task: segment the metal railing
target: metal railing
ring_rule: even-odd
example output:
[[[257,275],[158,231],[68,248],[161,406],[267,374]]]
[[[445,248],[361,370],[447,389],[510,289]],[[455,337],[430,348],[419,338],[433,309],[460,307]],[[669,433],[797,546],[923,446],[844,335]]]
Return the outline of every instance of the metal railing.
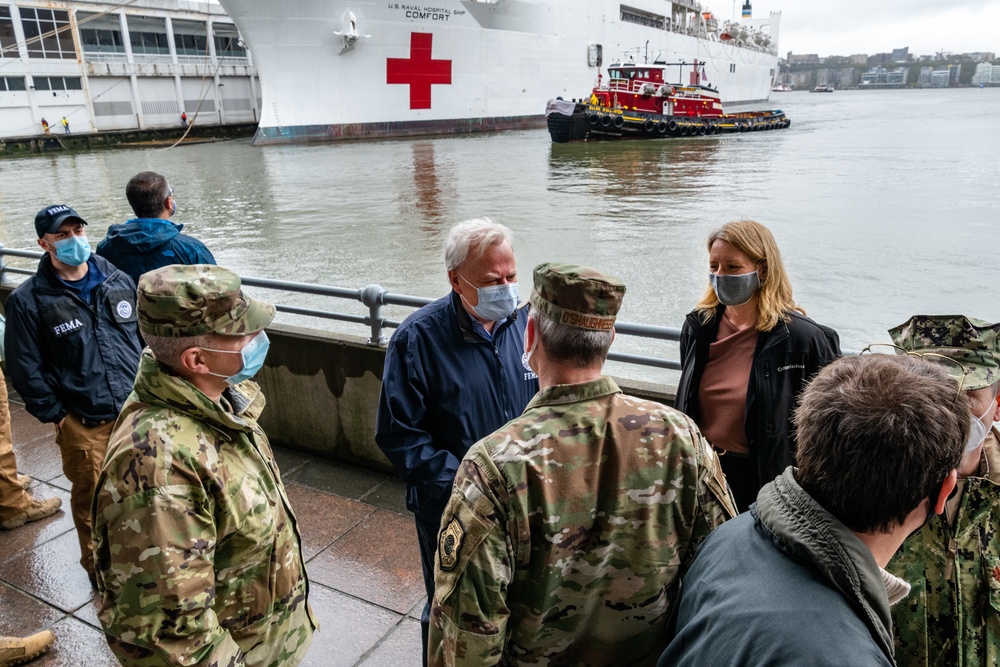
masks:
[[[376,284],[356,289],[246,276],[241,278],[243,285],[248,286],[357,301],[368,307],[368,315],[361,315],[281,304],[275,304],[277,311],[295,315],[364,325],[371,328],[367,343],[372,346],[384,346],[389,342],[384,329],[399,327],[402,322],[383,317],[382,306],[399,306],[419,308],[434,301],[430,298],[392,293]],[[615,325],[616,334],[665,341],[679,341],[680,328],[664,327],[618,321]],[[608,361],[671,370],[680,370],[680,360],[616,352],[609,352]],[[6,283],[7,274],[33,276],[36,270],[6,266],[5,257],[41,259],[45,253],[35,251],[7,249],[0,243],[0,284]]]

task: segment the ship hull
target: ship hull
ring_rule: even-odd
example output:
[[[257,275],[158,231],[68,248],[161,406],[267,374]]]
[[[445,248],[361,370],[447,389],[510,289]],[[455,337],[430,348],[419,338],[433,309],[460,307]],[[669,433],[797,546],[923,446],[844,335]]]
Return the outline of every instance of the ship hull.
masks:
[[[702,62],[706,81],[721,91],[726,108],[765,106],[778,64],[775,54],[620,20],[620,4],[601,0],[497,0],[493,2],[438,0],[430,7],[391,2],[331,2],[327,0],[221,0],[251,51],[260,78],[263,98],[261,119],[255,144],[325,141],[354,138],[476,132],[544,126],[545,101],[553,97],[578,98],[589,94],[601,69],[594,64],[594,45],[600,45],[603,65],[630,58],[636,61]],[[628,5],[662,11],[663,0],[641,0]]]

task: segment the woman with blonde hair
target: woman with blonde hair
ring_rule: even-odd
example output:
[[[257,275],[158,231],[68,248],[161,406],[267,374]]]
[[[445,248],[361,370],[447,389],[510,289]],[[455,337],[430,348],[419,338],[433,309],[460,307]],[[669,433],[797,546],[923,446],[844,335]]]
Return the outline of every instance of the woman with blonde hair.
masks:
[[[726,223],[708,237],[709,285],[705,295],[686,318],[680,338],[682,373],[677,392],[676,407],[692,417],[719,453],[722,466],[741,512],[755,501],[758,490],[794,462],[795,440],[792,414],[800,393],[812,375],[841,355],[836,331],[812,321],[792,298],[792,288],[772,234],[764,225],[748,219]]]

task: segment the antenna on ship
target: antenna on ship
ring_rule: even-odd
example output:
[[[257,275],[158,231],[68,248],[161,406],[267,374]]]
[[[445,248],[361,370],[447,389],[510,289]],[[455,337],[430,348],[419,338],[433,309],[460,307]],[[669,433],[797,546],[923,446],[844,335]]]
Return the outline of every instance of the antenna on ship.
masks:
[[[752,19],[752,8],[750,0],[745,0],[745,1],[742,7],[742,19]]]

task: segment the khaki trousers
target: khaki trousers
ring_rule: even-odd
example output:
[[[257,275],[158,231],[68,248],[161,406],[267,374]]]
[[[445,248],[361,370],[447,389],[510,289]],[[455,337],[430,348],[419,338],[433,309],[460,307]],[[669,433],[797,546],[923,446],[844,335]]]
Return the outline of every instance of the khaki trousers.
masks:
[[[93,581],[95,574],[92,537],[91,506],[114,424],[114,419],[95,425],[84,425],[78,417],[68,413],[61,428],[57,426],[56,444],[60,447],[64,473],[71,484],[71,504],[73,520],[77,530],[81,553],[80,563]]]
[[[10,518],[30,505],[32,500],[17,482],[17,469],[10,424],[11,423],[8,400],[8,394],[2,369],[0,371],[0,519]]]

